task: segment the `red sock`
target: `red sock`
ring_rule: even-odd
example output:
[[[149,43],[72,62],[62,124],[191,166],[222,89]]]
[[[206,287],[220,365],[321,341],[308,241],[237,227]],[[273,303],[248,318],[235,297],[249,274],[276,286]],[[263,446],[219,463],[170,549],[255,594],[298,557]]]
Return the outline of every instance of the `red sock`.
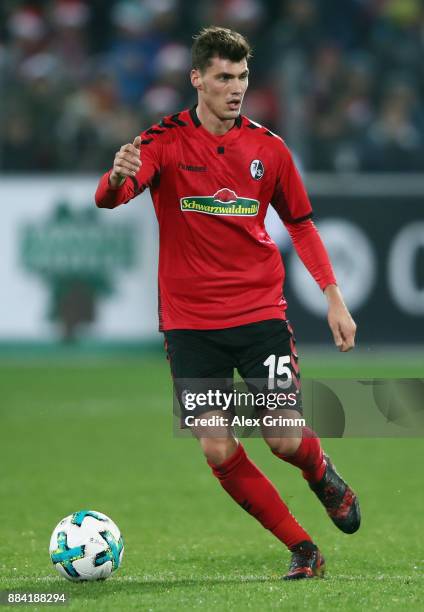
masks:
[[[275,487],[271,482],[246,455],[243,447],[240,443],[232,456],[220,465],[215,465],[208,461],[213,473],[219,480],[222,486],[232,498],[289,548],[305,540],[311,541],[310,537],[298,523],[280,497]]]
[[[319,482],[322,478],[324,474],[326,466],[319,438],[311,429],[304,427],[302,430],[302,440],[297,450],[293,455],[287,456],[273,451],[273,453],[281,459],[301,469],[304,478],[310,482]]]

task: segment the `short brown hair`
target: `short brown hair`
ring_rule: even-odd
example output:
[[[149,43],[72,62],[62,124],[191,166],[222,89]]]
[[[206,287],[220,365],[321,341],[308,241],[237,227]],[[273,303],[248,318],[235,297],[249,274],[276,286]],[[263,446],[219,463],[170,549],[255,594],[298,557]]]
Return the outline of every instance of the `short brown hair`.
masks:
[[[244,58],[249,59],[252,54],[250,45],[246,38],[241,34],[233,30],[227,28],[215,26],[210,26],[201,30],[198,34],[194,36],[194,42],[192,48],[192,67],[204,72],[210,64],[213,57],[218,57],[222,59],[228,59],[233,62],[241,62]]]

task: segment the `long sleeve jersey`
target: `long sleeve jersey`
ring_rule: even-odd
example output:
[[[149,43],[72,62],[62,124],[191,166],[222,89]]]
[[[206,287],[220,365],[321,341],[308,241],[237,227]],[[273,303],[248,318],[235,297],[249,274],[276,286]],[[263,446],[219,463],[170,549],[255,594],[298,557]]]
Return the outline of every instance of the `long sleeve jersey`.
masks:
[[[101,177],[95,196],[97,207],[113,208],[126,203],[148,188],[151,194],[159,225],[159,326],[160,330],[183,329],[215,329],[232,327],[268,319],[285,318],[286,302],[283,291],[285,271],[280,252],[266,231],[264,221],[268,206],[274,207],[290,233],[294,246],[308,269],[322,289],[336,281],[327,253],[313,222],[311,204],[290,152],[280,137],[244,116],[238,117],[233,128],[223,135],[215,135],[204,129],[194,108],[167,117],[141,134],[141,167],[136,176],[127,178],[120,188],[112,188],[109,182],[110,170]]]

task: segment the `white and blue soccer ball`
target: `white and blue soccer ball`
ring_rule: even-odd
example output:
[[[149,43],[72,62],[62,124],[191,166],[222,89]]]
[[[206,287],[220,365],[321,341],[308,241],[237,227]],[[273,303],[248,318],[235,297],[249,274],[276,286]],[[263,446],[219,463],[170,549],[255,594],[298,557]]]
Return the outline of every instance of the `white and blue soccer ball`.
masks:
[[[121,565],[124,549],[123,539],[117,525],[107,516],[99,512],[88,510],[81,510],[70,515],[61,520],[52,533],[49,550],[52,562],[60,574],[70,581],[88,581],[103,580],[109,577]]]

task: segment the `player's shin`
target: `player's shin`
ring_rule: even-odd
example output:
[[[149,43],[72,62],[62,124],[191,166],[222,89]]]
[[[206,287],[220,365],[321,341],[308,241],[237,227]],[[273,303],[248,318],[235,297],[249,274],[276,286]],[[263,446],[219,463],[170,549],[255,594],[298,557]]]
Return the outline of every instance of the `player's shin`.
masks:
[[[294,453],[290,453],[280,452],[274,449],[272,452],[281,459],[301,469],[304,477],[307,481],[313,483],[318,482],[322,479],[325,472],[326,465],[323,451],[321,445],[320,440],[313,430],[307,427],[302,427],[302,438],[299,446]]]
[[[226,461],[218,465],[214,464],[208,459],[208,463],[212,469],[213,474],[217,477],[222,486],[233,499],[244,509],[259,521],[265,528],[269,530],[290,549],[300,542],[311,541],[310,536],[299,524],[290,512],[288,508],[271,482],[248,457],[242,445],[238,444],[237,449]]]

